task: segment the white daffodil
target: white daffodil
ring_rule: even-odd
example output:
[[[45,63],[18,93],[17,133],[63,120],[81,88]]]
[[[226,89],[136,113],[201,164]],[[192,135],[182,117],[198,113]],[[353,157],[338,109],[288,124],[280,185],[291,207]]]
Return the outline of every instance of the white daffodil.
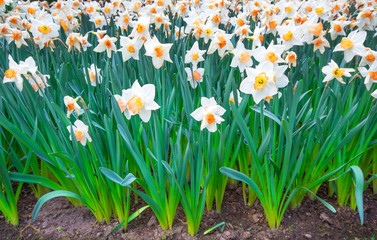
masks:
[[[232,102],[235,104],[235,97],[233,92],[234,91],[230,92],[229,101],[229,103]],[[237,96],[238,104],[240,104],[242,100],[242,97],[240,96],[240,92],[239,90],[235,91],[237,92]]]
[[[23,45],[28,46],[28,45],[25,40],[25,39],[29,39],[30,37],[29,33],[27,31],[23,31],[16,29],[9,29],[8,33],[4,35],[8,43],[11,43],[13,40],[16,45],[17,48],[19,48]]]
[[[192,113],[190,115],[197,121],[201,121],[201,127],[200,129],[202,130],[207,127],[208,131],[213,132],[217,131],[217,124],[219,124],[224,121],[224,119],[220,117],[225,113],[226,110],[222,107],[216,103],[215,99],[213,97],[209,99],[205,97],[201,97],[201,104],[202,106],[197,109]]]
[[[54,19],[53,21],[52,15],[48,15],[43,18],[39,20],[33,19],[31,19],[31,26],[30,31],[33,35],[34,38],[37,38],[37,40],[44,44],[45,43],[46,43],[51,40],[49,39],[55,38],[59,36],[59,32],[60,26],[54,23]]]
[[[242,81],[240,87],[240,91],[247,94],[252,94],[255,103],[258,104],[261,100],[274,95],[277,94],[277,89],[276,85],[274,81],[275,74],[273,70],[273,64],[269,62],[265,62],[260,64],[255,68],[246,68],[247,77]]]
[[[364,67],[359,67],[358,69],[361,75],[365,78],[364,83],[365,84],[368,91],[369,91],[372,85],[372,84],[377,82],[377,62],[374,63],[374,64],[367,69]]]
[[[366,38],[367,34],[365,31],[360,31],[354,30],[356,31],[351,32],[348,36],[343,38],[339,44],[335,46],[334,51],[335,52],[339,51],[343,51],[344,53],[344,58],[346,62],[350,62],[354,57],[356,55],[360,56],[364,56],[365,54],[365,48],[363,44]]]
[[[199,68],[193,67],[192,71],[190,68],[185,68],[185,70],[187,74],[187,79],[190,83],[191,87],[195,89],[198,85],[198,83],[202,82],[203,80],[204,68]]]
[[[138,82],[139,81],[135,81],[131,88],[132,89],[122,90],[122,96],[118,95],[114,95],[115,98],[120,108],[121,112],[125,115],[128,120],[134,115],[138,114],[143,122],[149,122],[151,115],[151,111],[159,109],[161,107],[154,101],[155,93],[155,86],[152,84],[146,84],[142,88]]]
[[[267,62],[271,62],[274,66],[274,67],[278,65],[278,63],[283,63],[284,61],[281,57],[281,56],[285,49],[285,45],[274,45],[272,41],[268,47],[267,49],[263,46],[257,48],[253,50],[252,51],[252,56],[260,63]]]
[[[131,39],[128,37],[121,36],[120,39],[120,45],[123,47],[117,51],[123,52],[122,53],[122,57],[124,62],[125,62],[131,58],[136,59],[134,60],[139,60],[139,51],[143,45],[144,41],[139,38],[135,38]]]
[[[297,61],[297,56],[295,52],[294,51],[290,51],[290,53],[289,51],[284,59],[286,63],[287,63],[289,68],[291,68],[291,66],[296,67]]]
[[[334,78],[340,82],[340,83],[345,84],[342,77],[351,77],[351,75],[350,73],[355,71],[354,69],[348,68],[339,68],[339,67],[335,61],[331,60],[331,61],[328,65],[323,67],[322,70],[322,72],[326,75],[323,81],[324,82],[328,82],[334,79]]]
[[[329,32],[332,40],[334,40],[339,36],[345,36],[346,34],[344,30],[345,27],[351,23],[351,21],[337,20],[333,21],[331,21],[330,24],[331,24]]]
[[[77,103],[78,98],[75,99],[67,95],[67,96],[64,97],[64,103],[67,108],[67,118],[69,118],[72,112],[75,111],[78,116],[80,113],[81,108]]]
[[[28,70],[25,64],[19,63],[21,64],[17,64],[13,59],[11,55],[8,56],[9,64],[9,69],[5,71],[4,76],[3,83],[13,82],[15,83],[17,88],[21,91],[23,90],[23,80],[22,75],[27,74]]]
[[[223,57],[226,51],[230,51],[233,50],[233,46],[230,40],[232,36],[232,34],[226,34],[225,31],[221,30],[218,30],[215,35],[214,35],[212,40],[208,49],[208,54],[212,54],[213,53],[217,50],[220,57]]]
[[[116,51],[116,48],[115,43],[117,39],[114,37],[110,37],[107,35],[105,35],[102,39],[98,39],[98,43],[100,43],[92,50],[95,52],[102,52],[106,51],[107,53],[107,57],[110,58],[111,58],[112,51]]]
[[[192,63],[194,67],[196,67],[198,63],[205,60],[203,57],[203,54],[207,51],[205,50],[200,50],[198,44],[197,40],[189,51],[188,50],[185,56],[185,63]]]
[[[94,64],[91,64],[90,68],[86,69],[88,70],[89,78],[90,82],[92,86],[96,86],[98,81],[98,84],[101,84],[102,82],[102,76],[100,74],[101,69],[97,68]],[[84,72],[85,74],[85,69]]]
[[[322,36],[320,36],[316,39],[311,42],[311,44],[314,44],[313,52],[314,50],[314,52],[318,50],[322,55],[325,51],[325,48],[329,48],[330,47],[330,43],[328,41],[325,37],[321,35]]]
[[[247,67],[251,67],[253,63],[252,58],[251,60],[252,52],[252,51],[245,48],[243,43],[240,40],[237,44],[236,48],[232,51],[234,55],[234,56],[230,65],[230,66],[235,68],[238,67],[240,71],[240,72],[244,72],[245,68]]]
[[[366,52],[362,58],[360,62],[359,66],[362,67],[366,65],[372,66],[376,61],[377,57],[377,51],[371,50],[370,48],[366,48]]]
[[[72,137],[71,130],[73,130],[74,135],[77,141],[78,141],[84,146],[86,146],[87,141],[91,142],[92,140],[88,132],[88,126],[84,124],[81,120],[76,120],[73,126],[67,126],[67,130],[69,131],[70,135],[70,139],[72,142]]]
[[[145,55],[148,56],[152,57],[152,62],[155,68],[158,69],[162,67],[164,62],[165,61],[172,62],[169,55],[170,48],[171,48],[173,44],[161,44],[156,37],[153,37],[153,38],[149,40],[145,43],[145,47],[146,51]]]
[[[286,46],[286,50],[288,50],[292,47],[296,45],[303,45],[303,43],[301,39],[302,37],[302,32],[300,27],[298,27],[294,26],[294,23],[290,23],[292,24],[281,26],[277,26],[276,28],[282,41],[282,44]]]

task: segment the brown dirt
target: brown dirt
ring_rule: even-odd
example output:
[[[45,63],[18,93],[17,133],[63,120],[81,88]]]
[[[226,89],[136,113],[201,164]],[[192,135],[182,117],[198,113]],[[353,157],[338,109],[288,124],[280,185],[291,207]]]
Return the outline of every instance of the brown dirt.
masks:
[[[178,209],[173,229],[164,232],[157,222],[148,227],[148,223],[154,215],[150,209],[145,210],[141,215],[129,224],[127,234],[119,230],[112,234],[109,239],[364,239],[369,239],[377,233],[377,196],[372,194],[369,188],[364,195],[365,224],[361,227],[358,212],[346,207],[337,207],[335,198],[326,197],[326,188],[320,188],[319,195],[336,208],[337,213],[333,213],[316,200],[305,199],[297,210],[288,210],[279,229],[275,230],[270,230],[259,202],[250,207],[243,204],[241,189],[238,185],[236,189],[227,188],[224,200],[222,213],[210,212],[205,212],[199,233],[193,238],[188,235],[183,212],[181,206]],[[74,208],[70,202],[64,198],[59,198],[48,201],[42,208],[35,223],[31,221],[31,213],[36,202],[36,199],[29,187],[24,187],[19,203],[20,224],[16,227],[5,223],[4,216],[0,215],[0,239],[102,239],[119,223],[113,219],[110,224],[98,223],[88,209],[84,207]],[[223,221],[227,222],[225,228],[221,233],[221,227],[206,236],[203,235],[204,231]],[[131,212],[140,207],[144,204],[137,204]]]

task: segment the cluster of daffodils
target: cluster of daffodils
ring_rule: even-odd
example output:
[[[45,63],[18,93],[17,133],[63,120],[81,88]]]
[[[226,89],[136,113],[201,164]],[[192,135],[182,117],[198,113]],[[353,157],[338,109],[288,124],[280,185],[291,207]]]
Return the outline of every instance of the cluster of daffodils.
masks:
[[[25,61],[20,61],[18,65],[14,60],[11,55],[8,56],[9,68],[4,73],[3,83],[7,83],[14,82],[19,91],[23,91],[23,87],[24,77],[28,81],[35,91],[38,91],[41,96],[43,92],[48,85],[47,80],[50,76],[48,75],[44,75],[39,72],[35,62],[32,57],[28,57]]]
[[[173,45],[184,46],[184,60],[187,83],[195,90],[206,80],[206,62],[210,54],[222,61],[230,61],[230,67],[237,68],[244,78],[238,85],[237,98],[241,102],[241,94],[251,94],[255,104],[265,101],[269,101],[275,96],[281,97],[281,89],[288,85],[287,68],[294,68],[302,56],[298,54],[300,48],[308,47],[319,54],[330,52],[343,56],[344,62],[331,61],[322,69],[324,81],[327,87],[333,78],[346,85],[345,78],[350,78],[359,73],[364,79],[364,84],[369,91],[377,80],[376,50],[364,47],[367,34],[376,30],[377,22],[377,2],[372,0],[357,0],[352,4],[346,0],[332,0],[328,1],[316,0],[305,1],[295,0],[291,1],[253,0],[238,1],[216,0],[111,0],[105,3],[94,1],[72,0],[59,0],[49,5],[45,2],[26,2],[20,1],[15,5],[8,0],[2,0],[0,4],[0,11],[4,16],[0,21],[0,38],[4,38],[9,45],[14,43],[17,48],[32,46],[40,49],[47,48],[54,50],[56,41],[67,46],[67,52],[82,53],[90,49],[104,57],[110,58],[119,53],[124,61],[138,61],[143,53],[152,59],[153,66],[157,69],[164,67],[165,62],[172,62],[171,58]],[[146,84],[142,88],[136,80],[131,89],[123,90],[122,95],[114,95],[121,110],[128,119],[138,114],[143,122],[148,122],[152,111],[160,108],[154,101],[154,85]],[[21,91],[23,78],[27,78],[36,90],[46,88],[48,76],[40,74],[32,64],[32,59],[16,64],[9,56],[9,69],[5,72],[3,82],[14,82]],[[192,114],[192,118],[202,122],[202,129],[206,128],[210,131],[216,130],[216,124],[220,123],[223,110],[211,99],[202,98],[202,106]],[[88,82],[94,87],[102,83],[101,69],[93,64],[90,68],[83,70]],[[84,15],[93,30],[84,33],[81,23]],[[68,115],[78,107],[69,108]],[[351,67],[353,58],[358,66]],[[229,101],[235,102],[232,92]],[[345,68],[343,64],[349,64],[350,68]],[[375,90],[371,95],[377,97]]]

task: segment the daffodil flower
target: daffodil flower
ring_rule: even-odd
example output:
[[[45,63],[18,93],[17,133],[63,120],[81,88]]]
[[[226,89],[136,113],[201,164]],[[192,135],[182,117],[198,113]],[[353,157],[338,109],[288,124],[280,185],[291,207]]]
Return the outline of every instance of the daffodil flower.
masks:
[[[118,95],[114,95],[115,98],[120,108],[121,112],[125,115],[128,120],[134,115],[139,115],[143,122],[149,122],[151,115],[151,111],[159,109],[161,107],[154,101],[155,93],[155,86],[152,84],[147,84],[141,87],[138,81],[135,81],[131,88],[132,89],[122,90],[122,96]]]
[[[64,97],[64,103],[67,108],[67,117],[68,119],[74,110],[78,116],[80,113],[81,108],[77,103],[78,98],[75,99],[67,95],[67,96]]]
[[[343,76],[346,77],[351,77],[351,75],[350,73],[355,71],[354,69],[348,68],[339,68],[339,67],[335,61],[331,60],[331,61],[328,65],[323,67],[322,70],[322,72],[326,75],[323,81],[324,82],[328,82],[334,79],[334,78],[340,82],[340,83],[345,84],[345,83],[343,80]]]
[[[164,62],[165,61],[172,62],[169,55],[170,48],[171,48],[173,44],[161,44],[156,37],[153,37],[153,38],[149,40],[145,43],[145,47],[146,51],[145,55],[148,56],[152,57],[152,62],[155,68],[158,69],[162,67]]]
[[[365,52],[365,48],[363,44],[366,38],[367,34],[365,31],[357,31],[357,30],[352,32],[346,37],[342,38],[341,42],[339,44],[335,46],[334,51],[335,52],[339,51],[343,51],[344,53],[344,59],[346,62],[350,62],[354,57],[356,55],[360,56],[364,56],[366,51]]]
[[[201,131],[205,128],[206,128],[211,132],[216,132],[217,130],[217,124],[219,124],[224,121],[224,119],[220,117],[225,113],[226,110],[222,107],[216,103],[215,99],[213,97],[209,99],[205,97],[201,97],[201,102],[202,106],[197,109],[192,113],[190,115],[197,121],[201,121],[201,128],[200,126]]]
[[[13,59],[11,55],[8,56],[9,64],[9,69],[5,71],[4,76],[3,83],[15,82],[17,88],[21,91],[23,90],[23,80],[22,75],[27,74],[27,66],[26,68],[25,64],[17,64]]]
[[[260,64],[255,68],[246,68],[247,77],[242,81],[240,87],[240,91],[247,94],[252,94],[254,100],[257,105],[262,99],[264,99],[269,96],[271,97],[277,94],[277,88],[274,80],[275,76],[272,63],[268,62],[263,62],[265,63]]]
[[[106,51],[107,53],[107,57],[110,58],[111,58],[112,51],[116,51],[115,41],[116,43],[117,39],[114,37],[110,37],[107,35],[105,35],[102,39],[98,39],[98,43],[99,43],[96,48],[93,49],[94,52],[102,52]]]
[[[88,126],[84,124],[81,120],[76,120],[73,126],[67,126],[67,130],[69,131],[70,135],[70,140],[72,141],[71,129],[72,129],[76,140],[80,142],[83,146],[86,146],[87,141],[91,142],[92,140],[88,132]]]

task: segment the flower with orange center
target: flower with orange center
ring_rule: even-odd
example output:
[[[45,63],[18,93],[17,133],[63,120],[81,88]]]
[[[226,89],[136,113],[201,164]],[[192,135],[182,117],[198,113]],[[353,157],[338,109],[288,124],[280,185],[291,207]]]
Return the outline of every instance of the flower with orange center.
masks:
[[[4,74],[6,78],[12,79],[10,78],[16,78],[17,72],[19,72],[15,69],[9,69],[7,70],[6,70]]]
[[[77,141],[81,141],[80,142],[84,140],[84,135],[83,131],[82,131],[78,129],[77,128],[74,132],[75,136]]]
[[[141,33],[145,31],[146,27],[142,24],[138,24],[136,28],[136,31],[139,33]]]
[[[370,53],[365,57],[368,62],[374,62],[376,60],[375,56],[371,53]]]
[[[213,132],[217,131],[217,124],[219,124],[225,120],[221,117],[225,112],[225,109],[217,104],[214,98],[213,97],[209,99],[205,97],[201,97],[201,104],[203,105],[190,114],[196,121],[201,121],[201,131],[205,128],[209,129],[208,130],[208,131]]]
[[[145,46],[146,51],[145,55],[148,56],[152,57],[152,62],[155,68],[161,68],[165,60],[166,61],[172,62],[169,55],[170,48],[172,47],[172,44],[161,44],[156,37],[153,37],[153,38],[147,41],[144,46]]]
[[[318,15],[324,14],[323,13],[324,11],[324,7],[318,7],[320,8],[316,8],[315,11],[317,14]]]
[[[108,58],[111,58],[111,55],[112,51],[116,51],[115,42],[118,40],[114,37],[110,37],[107,35],[105,35],[102,39],[98,39],[99,44],[98,44],[96,48],[93,49],[94,52],[102,52],[106,51],[107,53]]]
[[[364,57],[367,53],[365,48],[363,44],[366,38],[367,34],[365,31],[361,31],[355,30],[357,31],[352,31],[348,36],[343,38],[339,44],[335,46],[334,51],[335,52],[339,51],[343,51],[344,53],[344,58],[346,62],[350,62],[354,57],[355,55]]]
[[[286,41],[290,41],[293,37],[293,33],[290,31],[289,31],[283,35],[282,38]]]
[[[271,62],[272,63],[276,62],[278,59],[278,57],[276,56],[274,52],[267,52],[266,56],[266,60]]]
[[[336,32],[341,32],[342,31],[342,27],[338,24],[334,24],[334,28]]]
[[[148,122],[151,116],[151,111],[159,109],[159,105],[154,101],[155,92],[155,88],[153,84],[147,84],[142,87],[136,80],[131,89],[123,90],[122,92],[122,96],[118,95],[114,95],[117,102],[122,113],[123,112],[127,119],[129,119],[134,115],[138,114],[143,122]]]
[[[69,96],[65,96],[64,99],[64,103],[67,108],[67,118],[69,118],[72,112],[75,111],[78,116],[80,113],[81,108],[77,103],[78,98],[75,99]]]

